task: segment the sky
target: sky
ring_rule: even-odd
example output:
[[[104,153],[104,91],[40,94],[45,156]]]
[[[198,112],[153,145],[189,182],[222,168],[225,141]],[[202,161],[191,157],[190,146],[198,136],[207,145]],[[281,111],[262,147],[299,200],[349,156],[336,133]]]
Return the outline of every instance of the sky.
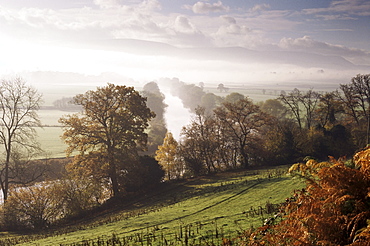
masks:
[[[210,84],[227,83],[233,84],[294,83],[346,83],[358,73],[370,73],[370,0],[269,0],[263,1],[247,0],[102,0],[0,0],[0,77],[21,75],[34,84],[45,87],[58,88],[61,84],[95,86],[101,83],[123,81],[141,84],[161,78],[176,78],[189,83],[197,83],[202,82]]]

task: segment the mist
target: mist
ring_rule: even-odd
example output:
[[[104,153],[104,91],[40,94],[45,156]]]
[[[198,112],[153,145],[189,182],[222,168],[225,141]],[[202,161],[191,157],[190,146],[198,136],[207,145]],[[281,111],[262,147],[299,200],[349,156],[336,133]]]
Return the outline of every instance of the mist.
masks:
[[[164,79],[158,83],[158,85],[161,91],[165,96],[165,102],[168,106],[166,108],[164,115],[166,124],[168,131],[172,133],[174,138],[179,142],[180,138],[182,128],[190,123],[192,114],[189,109],[184,107],[182,100],[178,97],[171,94],[171,89],[169,85],[164,83]]]

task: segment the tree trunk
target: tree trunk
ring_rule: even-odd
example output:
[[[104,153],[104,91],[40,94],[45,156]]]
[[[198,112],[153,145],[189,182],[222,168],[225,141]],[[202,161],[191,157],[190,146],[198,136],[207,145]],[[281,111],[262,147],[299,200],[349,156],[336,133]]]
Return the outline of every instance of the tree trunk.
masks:
[[[113,156],[109,156],[109,174],[111,181],[113,196],[114,197],[120,196],[119,195],[119,187],[117,174],[116,170],[116,166],[114,161],[114,157]]]
[[[3,194],[3,198],[4,202],[6,202],[8,197],[9,183],[9,167],[11,151],[11,137],[10,137],[9,138],[8,145],[6,149],[6,153],[5,170],[4,179]],[[9,132],[9,137],[10,135],[10,133]]]
[[[113,197],[117,197],[119,194],[119,187],[117,174],[116,170],[115,155],[114,147],[110,146],[108,146],[108,154],[109,170],[109,174],[111,181],[113,196]]]
[[[249,164],[248,158],[248,154],[245,151],[243,147],[241,150],[240,148],[240,153],[242,158],[241,163],[244,169],[248,168]]]

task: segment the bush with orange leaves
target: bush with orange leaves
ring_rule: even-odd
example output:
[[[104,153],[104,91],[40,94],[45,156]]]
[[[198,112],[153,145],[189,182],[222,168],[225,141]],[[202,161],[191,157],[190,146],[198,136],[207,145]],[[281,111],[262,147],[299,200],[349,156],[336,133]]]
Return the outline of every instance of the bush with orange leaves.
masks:
[[[355,154],[353,161],[355,165],[354,168],[346,166],[342,160],[336,160],[332,158],[327,162],[319,162],[312,160],[308,160],[306,164],[297,164],[291,168],[290,172],[297,173],[308,181],[306,189],[296,192],[293,200],[292,198],[285,208],[287,214],[281,222],[275,225],[266,225],[251,233],[246,233],[243,237],[243,245],[250,245],[354,245],[370,245],[370,149],[369,147]]]

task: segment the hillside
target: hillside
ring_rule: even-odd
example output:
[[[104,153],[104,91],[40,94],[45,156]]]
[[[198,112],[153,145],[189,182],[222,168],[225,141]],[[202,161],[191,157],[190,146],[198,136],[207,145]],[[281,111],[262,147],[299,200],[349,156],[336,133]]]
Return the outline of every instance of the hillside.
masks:
[[[104,209],[93,211],[83,218],[43,233],[24,235],[3,235],[0,242],[1,245],[9,245],[22,242],[26,245],[106,245],[114,242],[124,245],[190,245],[212,243],[218,245],[225,238],[235,238],[239,233],[248,228],[261,226],[264,220],[272,216],[276,211],[274,204],[279,204],[292,194],[293,189],[302,188],[302,182],[285,175],[286,166],[273,169],[243,171],[222,173],[210,176],[162,185],[155,192],[138,197],[131,197],[119,202],[112,203]]]

